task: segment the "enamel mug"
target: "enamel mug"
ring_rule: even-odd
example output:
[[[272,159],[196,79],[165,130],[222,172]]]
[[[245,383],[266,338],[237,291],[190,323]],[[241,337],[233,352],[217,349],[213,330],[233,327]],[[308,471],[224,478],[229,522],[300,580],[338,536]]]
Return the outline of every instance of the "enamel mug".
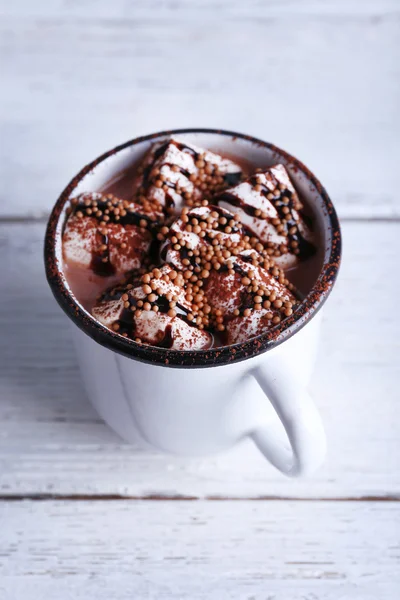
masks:
[[[228,449],[246,436],[250,437],[269,462],[286,475],[295,477],[310,474],[322,463],[326,449],[324,429],[316,407],[307,390],[317,350],[322,307],[335,282],[341,258],[341,236],[337,216],[329,196],[314,175],[299,161],[273,145],[245,135],[220,130],[186,129],[158,133],[134,139],[104,154],[83,169],[64,190],[51,213],[45,239],[45,259],[47,279],[55,297],[71,321],[76,349],[84,383],[90,401],[104,421],[127,442],[142,440],[160,451],[186,456],[202,456]],[[140,161],[154,143],[171,135],[257,167],[266,168],[278,163],[284,164],[299,194],[313,211],[320,238],[321,259],[309,293],[290,317],[260,336],[232,346],[199,351],[179,351],[138,344],[109,330],[94,319],[76,300],[63,274],[62,253],[62,235],[69,198],[81,192],[97,191]]]

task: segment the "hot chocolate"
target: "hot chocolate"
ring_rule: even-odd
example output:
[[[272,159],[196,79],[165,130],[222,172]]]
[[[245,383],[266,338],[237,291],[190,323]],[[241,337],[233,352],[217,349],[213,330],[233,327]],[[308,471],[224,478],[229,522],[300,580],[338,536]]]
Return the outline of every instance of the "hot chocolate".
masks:
[[[239,343],[265,332],[291,315],[308,286],[300,272],[312,271],[318,245],[311,215],[300,199],[284,166],[280,164],[254,173],[245,173],[240,165],[217,154],[174,138],[158,143],[136,169],[123,175],[123,186],[117,182],[99,192],[82,194],[72,199],[63,236],[63,252],[65,272],[71,288],[77,298],[98,321],[115,332],[139,343],[180,350],[194,350]],[[123,192],[124,198],[115,196],[115,191]]]

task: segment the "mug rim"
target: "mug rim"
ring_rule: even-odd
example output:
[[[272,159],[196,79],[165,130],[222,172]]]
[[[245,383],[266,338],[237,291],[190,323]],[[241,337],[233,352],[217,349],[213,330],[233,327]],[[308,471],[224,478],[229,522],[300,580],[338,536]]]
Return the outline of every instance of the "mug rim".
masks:
[[[204,128],[184,128],[163,131],[134,138],[104,153],[80,170],[61,193],[53,208],[49,218],[45,234],[44,255],[46,277],[55,299],[67,315],[75,324],[95,341],[107,348],[131,359],[162,366],[189,368],[197,368],[219,366],[239,362],[262,354],[280,345],[300,330],[316,315],[328,297],[336,280],[341,260],[341,234],[339,222],[335,208],[326,190],[312,172],[299,160],[280,148],[270,143],[248,135],[220,129]],[[242,139],[281,156],[293,170],[302,172],[308,182],[312,183],[323,201],[331,232],[331,241],[329,251],[325,251],[324,260],[317,279],[310,291],[291,315],[265,333],[240,343],[206,350],[182,351],[141,344],[112,331],[98,321],[79,304],[66,285],[66,280],[57,256],[57,248],[63,239],[57,227],[65,206],[74,190],[82,179],[104,160],[131,146],[160,137],[191,133],[213,134]]]

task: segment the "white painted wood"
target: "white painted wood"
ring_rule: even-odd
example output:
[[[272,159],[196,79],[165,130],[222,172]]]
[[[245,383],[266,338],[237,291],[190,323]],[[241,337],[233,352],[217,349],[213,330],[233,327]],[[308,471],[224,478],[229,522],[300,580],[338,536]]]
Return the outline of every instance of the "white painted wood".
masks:
[[[400,216],[397,198],[397,160],[400,123],[398,108],[400,96],[400,35],[399,2],[392,1],[346,2],[342,0],[318,1],[252,2],[157,0],[134,2],[62,2],[0,1],[0,61],[2,76],[0,95],[0,180],[0,211],[3,216],[45,215],[68,180],[86,163],[105,150],[136,135],[166,128],[188,126],[211,126],[243,131],[272,141],[301,158],[323,181],[343,216]]]
[[[26,0],[15,0],[11,3],[1,0],[0,5],[0,14],[7,16],[51,18],[82,18],[95,19],[135,18],[139,16],[157,20],[161,18],[174,21],[178,15],[182,18],[193,19],[199,16],[203,18],[212,15],[217,18],[228,15],[233,18],[246,16],[250,18],[261,16],[277,17],[286,16],[299,16],[342,15],[370,17],[375,17],[398,14],[400,10],[399,4],[397,0],[341,0],[272,0],[248,0],[244,2],[240,0],[175,0],[115,0],[111,3],[106,0],[96,0],[96,2],[85,0],[77,0],[70,2],[63,0],[43,0],[39,3],[31,3]]]
[[[41,502],[1,503],[0,508],[1,537],[0,568],[0,593],[3,600],[37,600],[45,598],[84,600],[108,600],[113,597],[119,600],[199,599],[322,600],[397,600],[400,587],[400,516],[398,503],[262,502]]]
[[[43,224],[0,225],[0,497],[68,496],[72,498],[117,496],[144,497],[240,498],[277,497],[307,498],[308,502],[280,501],[169,502],[160,500],[0,502],[0,598],[6,600],[68,599],[81,600],[138,599],[355,600],[398,599],[400,587],[399,566],[400,515],[398,502],[345,502],[343,497],[400,497],[400,450],[398,410],[400,338],[398,266],[400,223],[344,224],[345,260],[337,288],[326,309],[324,335],[316,374],[311,385],[326,424],[330,447],[326,467],[308,482],[286,480],[266,465],[253,446],[246,443],[227,454],[201,461],[186,461],[149,453],[143,448],[125,445],[101,423],[85,398],[66,320],[47,291],[41,263]],[[397,188],[400,82],[400,3],[396,0],[246,0],[113,0],[42,0],[38,2],[0,0],[0,180],[0,219],[45,216],[63,187],[75,172],[101,152],[136,135],[170,127],[207,126],[243,131],[272,141],[301,158],[323,181],[344,218],[400,218]],[[314,498],[336,498],[339,502],[318,501]]]
[[[244,445],[227,454],[201,461],[187,461],[156,455],[122,444],[98,419],[85,398],[69,334],[67,319],[52,299],[45,283],[41,258],[43,228],[41,224],[9,225],[0,227],[1,256],[0,340],[0,494],[118,494],[136,496],[151,494],[165,495],[257,497],[262,496],[317,497],[400,496],[400,449],[398,411],[400,324],[398,313],[399,283],[396,277],[400,247],[400,223],[344,223],[344,261],[337,287],[326,306],[322,346],[312,388],[326,425],[329,447],[326,466],[309,481],[296,482],[284,478],[268,467],[252,445]]]

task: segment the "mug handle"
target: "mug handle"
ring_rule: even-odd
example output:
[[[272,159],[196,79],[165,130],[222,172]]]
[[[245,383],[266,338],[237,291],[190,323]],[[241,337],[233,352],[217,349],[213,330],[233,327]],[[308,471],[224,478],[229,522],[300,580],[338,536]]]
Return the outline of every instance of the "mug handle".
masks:
[[[286,434],[282,431],[282,427],[277,426],[276,420],[253,430],[250,435],[259,449],[268,461],[281,472],[290,477],[299,477],[311,474],[322,464],[326,453],[326,438],[322,422],[318,411],[304,384],[299,386],[297,379],[290,376],[291,369],[287,362],[281,357],[277,357],[267,363],[259,366],[251,372],[272,405],[282,424]]]

